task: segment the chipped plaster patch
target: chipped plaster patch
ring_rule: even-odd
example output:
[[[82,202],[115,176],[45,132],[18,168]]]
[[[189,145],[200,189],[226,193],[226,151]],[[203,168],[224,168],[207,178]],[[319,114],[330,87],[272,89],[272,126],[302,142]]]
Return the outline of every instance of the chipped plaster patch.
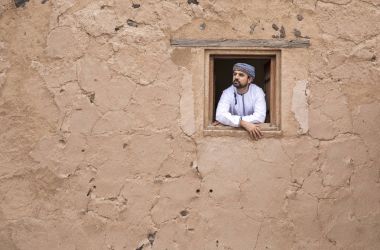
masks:
[[[0,41],[0,90],[6,79],[6,74],[7,70],[11,67],[10,63],[7,59],[6,55],[5,54],[6,50],[6,46],[5,43]]]
[[[309,113],[308,106],[308,102],[307,102],[309,94],[308,85],[308,81],[304,80],[300,80],[302,81],[297,81],[296,85],[293,89],[292,107],[292,111],[295,115],[295,117],[300,127],[298,132],[301,134],[304,134],[308,132],[309,126],[308,117]]]

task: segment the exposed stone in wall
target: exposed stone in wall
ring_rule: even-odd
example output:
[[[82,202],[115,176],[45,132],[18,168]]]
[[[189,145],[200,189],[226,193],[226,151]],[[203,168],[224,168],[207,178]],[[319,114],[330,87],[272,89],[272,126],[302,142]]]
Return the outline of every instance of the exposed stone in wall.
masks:
[[[357,1],[341,0],[295,1],[218,1],[210,0],[188,1],[128,1],[122,0],[40,1],[34,0],[16,9],[0,2],[0,249],[113,249],[376,249],[380,242],[380,161],[379,49],[379,4],[376,0]],[[310,48],[281,49],[281,136],[252,141],[246,136],[207,136],[203,134],[205,102],[204,56],[202,48],[174,48],[170,46],[170,38],[212,39],[310,39]]]

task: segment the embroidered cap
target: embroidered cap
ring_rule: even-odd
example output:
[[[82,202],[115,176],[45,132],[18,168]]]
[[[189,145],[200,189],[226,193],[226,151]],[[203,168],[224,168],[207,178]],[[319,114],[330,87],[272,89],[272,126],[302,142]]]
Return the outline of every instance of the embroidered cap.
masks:
[[[248,64],[244,63],[236,63],[233,67],[233,71],[237,70],[240,71],[241,71],[247,74],[247,75],[253,77],[251,78],[255,78],[255,68],[252,66]]]

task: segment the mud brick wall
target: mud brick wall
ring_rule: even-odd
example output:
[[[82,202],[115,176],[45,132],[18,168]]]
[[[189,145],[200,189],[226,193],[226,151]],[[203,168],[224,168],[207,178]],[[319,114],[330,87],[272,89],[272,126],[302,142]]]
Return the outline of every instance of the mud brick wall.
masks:
[[[0,250],[102,249],[140,249],[378,249],[380,245],[380,85],[379,53],[380,49],[380,5],[378,0],[296,0],[290,1],[196,0],[140,1],[118,0],[100,1],[80,0],[18,1],[18,8],[10,1],[2,0],[0,6]],[[246,136],[205,136],[203,131],[205,83],[204,47],[177,47],[170,44],[171,39],[246,39],[288,40],[307,39],[311,45],[306,48],[281,48],[281,121],[282,135],[253,141]]]

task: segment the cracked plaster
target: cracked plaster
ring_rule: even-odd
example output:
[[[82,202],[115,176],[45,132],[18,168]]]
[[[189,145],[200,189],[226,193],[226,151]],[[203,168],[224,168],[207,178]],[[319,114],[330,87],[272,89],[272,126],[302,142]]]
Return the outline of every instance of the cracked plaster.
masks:
[[[379,4],[375,1],[324,0],[310,1],[225,1],[203,0],[196,4],[185,1],[143,1],[137,2],[117,0],[89,1],[31,1],[21,8],[5,8],[6,4],[0,3],[0,249],[142,249],[375,249],[380,243],[380,194],[379,142],[380,138],[379,73]],[[282,136],[253,142],[246,137],[237,136],[203,137],[204,79],[203,51],[199,48],[171,48],[170,38],[216,39],[271,39],[280,35],[273,26],[283,27],[281,34],[287,39],[297,39],[295,30],[310,38],[311,46],[306,49],[281,49],[281,108]]]

